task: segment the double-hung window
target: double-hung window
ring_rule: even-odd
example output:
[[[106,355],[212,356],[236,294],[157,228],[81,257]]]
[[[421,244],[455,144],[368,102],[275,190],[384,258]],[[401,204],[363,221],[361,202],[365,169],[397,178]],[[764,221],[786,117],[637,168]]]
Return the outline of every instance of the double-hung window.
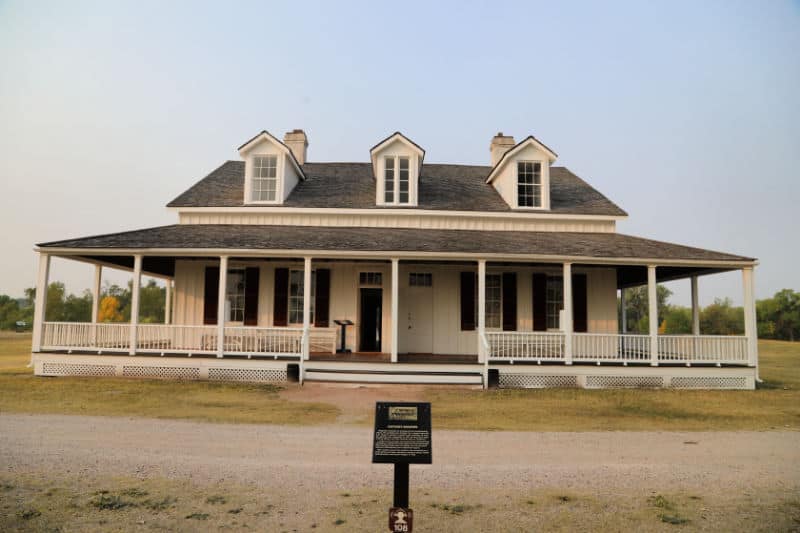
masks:
[[[289,324],[303,324],[303,318],[304,279],[304,270],[290,270],[289,305],[288,304],[289,315]],[[310,317],[310,324],[314,324],[314,320],[316,285],[316,271],[312,269],[311,282]]]
[[[518,207],[542,207],[542,181],[541,162],[531,161],[519,161],[517,164],[517,201]]]
[[[546,320],[548,329],[559,329],[560,325],[560,312],[563,308],[563,278],[556,276],[548,276],[546,290]]]
[[[252,166],[252,200],[256,201],[275,202],[277,197],[277,155],[265,155],[263,156],[254,156]]]
[[[408,204],[410,200],[410,161],[408,157],[396,156],[386,156],[384,159],[384,203],[389,204]]]
[[[238,268],[227,270],[226,293],[226,321],[231,322],[243,322],[244,318],[245,300],[245,269]]]
[[[502,325],[502,274],[486,274],[485,281],[485,327],[488,329],[492,328],[499,329]],[[476,274],[474,294],[474,324],[478,325],[478,281]]]

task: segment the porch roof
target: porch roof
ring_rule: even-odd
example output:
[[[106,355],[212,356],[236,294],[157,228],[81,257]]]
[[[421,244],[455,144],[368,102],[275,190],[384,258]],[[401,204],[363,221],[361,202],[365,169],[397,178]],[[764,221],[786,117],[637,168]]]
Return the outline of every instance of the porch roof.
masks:
[[[401,258],[474,260],[482,257],[491,260],[519,260],[549,262],[561,261],[642,265],[648,262],[665,266],[727,269],[754,264],[755,259],[741,256],[614,233],[531,232],[509,231],[449,230],[393,228],[178,224],[39,244],[40,249],[51,249],[52,253],[90,257],[134,253],[168,258],[176,256],[210,256],[230,251],[232,255],[272,255],[292,257],[317,253],[322,257],[385,257],[395,255]]]

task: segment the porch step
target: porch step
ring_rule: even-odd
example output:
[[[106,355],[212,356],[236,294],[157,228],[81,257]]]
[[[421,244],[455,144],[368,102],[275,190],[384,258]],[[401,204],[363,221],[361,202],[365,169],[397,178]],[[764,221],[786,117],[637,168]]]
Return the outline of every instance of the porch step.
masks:
[[[481,372],[428,372],[393,370],[367,370],[318,368],[310,367],[305,369],[305,381],[330,382],[377,383],[420,384],[449,384],[472,385],[482,385],[483,378]]]

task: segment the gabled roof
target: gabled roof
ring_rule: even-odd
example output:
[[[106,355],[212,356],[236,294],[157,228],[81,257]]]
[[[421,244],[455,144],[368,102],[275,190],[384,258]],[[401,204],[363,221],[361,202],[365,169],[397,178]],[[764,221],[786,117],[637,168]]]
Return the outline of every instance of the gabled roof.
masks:
[[[301,166],[308,179],[298,184],[284,203],[271,208],[330,208],[353,209],[388,209],[375,204],[375,187],[371,163],[307,163]],[[418,206],[401,208],[449,211],[496,212],[513,212],[492,185],[486,184],[486,177],[491,170],[490,166],[434,164],[425,163],[420,171]],[[626,212],[565,167],[550,167],[551,209],[543,214],[575,215],[626,216]],[[244,161],[228,161],[169,203],[168,207],[251,207],[244,205]]]
[[[263,130],[240,146],[237,151],[243,156],[255,145],[264,140],[272,143],[279,147],[289,158],[302,180],[307,179],[301,167],[290,148],[281,141],[266,130]]]
[[[505,152],[504,154],[495,166],[491,170],[487,178],[487,183],[491,183],[491,182],[508,161],[510,161],[514,154],[526,146],[531,145],[545,152],[548,156],[551,163],[557,159],[557,154],[544,144],[537,139],[532,135],[530,135]]]
[[[376,167],[376,156],[379,151],[386,146],[397,140],[401,141],[408,146],[419,155],[419,170],[421,170],[425,155],[425,150],[400,132],[396,131],[378,143],[370,149],[370,156],[374,170]]]

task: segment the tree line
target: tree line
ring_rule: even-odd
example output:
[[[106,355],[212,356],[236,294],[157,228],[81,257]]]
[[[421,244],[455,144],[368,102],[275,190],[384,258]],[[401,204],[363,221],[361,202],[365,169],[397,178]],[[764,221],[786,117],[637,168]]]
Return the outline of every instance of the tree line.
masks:
[[[789,289],[783,289],[770,298],[758,300],[756,304],[758,336],[765,339],[800,340],[800,293]],[[67,293],[63,282],[52,282],[47,289],[46,321],[92,322],[92,294],[88,289],[77,295]],[[744,334],[744,314],[742,306],[733,306],[731,299],[718,299],[700,310],[700,330],[702,334],[727,335]],[[672,293],[666,286],[657,285],[657,303],[660,334],[692,334],[691,308],[670,304],[669,299]],[[132,282],[125,287],[107,283],[101,289],[98,322],[126,322],[130,320]],[[32,323],[36,289],[28,287],[23,298],[16,299],[5,295],[0,295],[0,329],[13,329],[18,321],[25,322],[29,328]],[[627,325],[627,332],[632,333],[648,334],[649,330],[647,287],[643,286],[625,290]],[[140,295],[140,323],[162,323],[164,319],[165,296],[166,290],[151,279],[142,285]],[[621,302],[618,298],[618,313],[621,325]]]
[[[45,311],[45,320],[59,322],[92,322],[92,293],[88,289],[79,294],[68,294],[62,282],[49,283]],[[125,287],[107,283],[101,289],[97,321],[102,322],[130,322],[132,281]],[[14,329],[17,322],[25,322],[29,328],[32,323],[36,293],[35,287],[24,290],[25,297],[17,299],[4,295],[0,295],[0,330]],[[141,285],[139,319],[141,323],[162,323],[164,319],[166,289],[157,285],[152,279]]]
[[[756,307],[758,338],[800,341],[800,293],[789,289],[782,289],[770,298],[757,300]],[[699,317],[701,334],[716,335],[740,335],[744,333],[744,311],[742,306],[734,306],[729,298],[715,299],[713,303],[700,309]],[[692,313],[689,307],[670,304],[669,297],[673,294],[666,286],[657,285],[658,330],[660,334],[692,334]],[[643,286],[625,290],[627,322],[627,331],[631,333],[648,334],[649,327],[647,287]],[[621,300],[618,300],[618,311],[620,325],[622,320]]]

